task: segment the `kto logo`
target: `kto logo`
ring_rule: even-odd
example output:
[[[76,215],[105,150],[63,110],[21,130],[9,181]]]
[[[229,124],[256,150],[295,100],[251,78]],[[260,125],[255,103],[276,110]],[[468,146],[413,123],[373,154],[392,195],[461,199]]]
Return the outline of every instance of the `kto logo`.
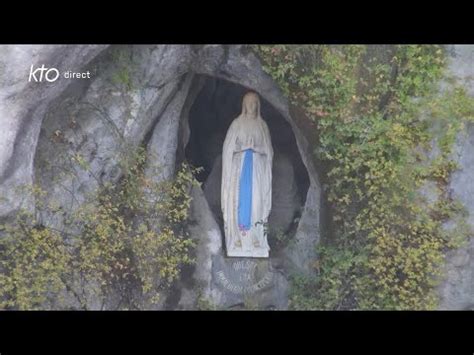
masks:
[[[41,67],[34,69],[33,65],[31,65],[29,77],[29,82],[33,81],[38,82],[42,82],[44,77],[46,81],[50,82],[54,82],[58,79],[60,75],[59,71],[55,68],[46,68],[43,63]]]

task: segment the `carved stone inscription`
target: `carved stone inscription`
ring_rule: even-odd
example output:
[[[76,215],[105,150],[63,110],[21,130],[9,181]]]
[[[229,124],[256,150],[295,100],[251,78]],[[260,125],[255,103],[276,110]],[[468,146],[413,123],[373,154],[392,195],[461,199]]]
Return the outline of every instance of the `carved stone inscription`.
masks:
[[[228,259],[218,267],[214,275],[216,283],[227,291],[238,295],[255,293],[270,287],[273,281],[273,273],[269,268],[269,264],[268,260],[252,260],[246,259],[230,260]]]

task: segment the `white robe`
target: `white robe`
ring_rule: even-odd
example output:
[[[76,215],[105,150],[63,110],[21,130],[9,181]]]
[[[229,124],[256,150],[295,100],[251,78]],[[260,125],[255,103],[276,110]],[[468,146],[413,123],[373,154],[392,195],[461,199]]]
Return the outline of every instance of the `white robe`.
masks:
[[[269,130],[267,124],[259,115],[255,118],[240,115],[232,123],[228,131],[223,145],[222,164],[221,205],[223,214],[227,256],[232,257],[269,257],[269,247],[266,234],[268,217],[271,209],[272,183],[272,170],[273,150]],[[239,183],[246,149],[253,149],[252,200],[251,223],[251,229],[247,231],[240,231],[238,227],[238,213]]]

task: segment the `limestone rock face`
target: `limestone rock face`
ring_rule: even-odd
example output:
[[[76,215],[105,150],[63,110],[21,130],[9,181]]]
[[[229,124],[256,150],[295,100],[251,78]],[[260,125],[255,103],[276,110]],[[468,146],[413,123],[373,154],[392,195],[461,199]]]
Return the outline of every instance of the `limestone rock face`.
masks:
[[[159,124],[161,132],[174,142],[169,143],[164,141],[156,144],[150,150],[151,161],[157,160],[168,170],[173,169],[177,140],[176,135],[180,115],[173,112],[175,106],[186,98],[187,92],[181,92],[180,87],[186,80],[181,58],[185,58],[186,48],[162,46],[132,46],[112,48],[90,64],[97,76],[85,86],[82,82],[73,83],[48,107],[40,134],[35,162],[36,181],[49,193],[49,197],[65,209],[70,211],[78,207],[89,192],[93,192],[101,183],[118,181],[122,174],[118,162],[120,157],[144,141],[145,137],[152,129],[158,118],[164,118]],[[59,169],[55,166],[67,167],[70,155],[83,157],[88,166],[88,170],[75,169],[70,170]],[[166,70],[155,71],[153,63],[159,60]],[[152,137],[152,142],[156,142],[156,132]],[[155,154],[159,148],[159,155]]]
[[[474,309],[474,236],[470,237],[465,246],[448,254],[445,270],[445,279],[439,287],[440,309]],[[459,169],[453,173],[449,186],[450,192],[454,198],[459,199],[464,205],[469,213],[468,222],[474,228],[474,125],[468,124],[465,129],[457,138],[454,149],[454,158],[458,163]],[[474,58],[474,46],[455,45],[450,48],[450,71],[458,81],[464,85],[468,93],[474,97],[474,68],[473,64]]]
[[[451,251],[447,256],[445,270],[445,279],[439,288],[440,304],[441,309],[474,309],[474,238],[471,236],[464,246],[456,250]],[[469,214],[467,220],[470,226],[474,227],[474,186],[472,182],[474,178],[474,125],[470,124],[466,128],[465,132],[461,132],[457,139],[455,146],[455,156],[461,169],[454,172],[449,186],[451,194],[462,202]]]
[[[86,66],[106,46],[70,45],[5,46],[0,46],[0,105],[0,181],[0,195],[2,199],[0,206],[0,218],[18,209],[22,203],[26,203],[25,209],[34,202],[18,199],[14,192],[19,186],[33,183],[33,163],[39,136],[39,132],[49,104],[65,90],[68,84],[68,80],[59,80],[53,83],[43,82],[28,82],[31,66],[37,68],[44,64],[47,68],[56,68],[60,70],[76,69]]]
[[[301,198],[298,192],[298,188],[295,175],[295,170],[290,159],[287,155],[279,154],[275,154],[273,169],[272,205],[271,212],[269,218],[269,226],[278,233],[286,233],[291,227],[298,212],[301,205]]]
[[[220,167],[218,158],[222,148],[218,129],[201,154],[208,167],[202,179],[204,190],[195,186],[192,191],[190,234],[196,241],[196,264],[177,286],[179,290],[169,295],[157,306],[142,304],[141,308],[195,308],[207,303],[215,308],[286,308],[288,296],[288,278],[294,268],[308,270],[309,260],[315,257],[314,248],[319,240],[319,215],[321,191],[317,172],[306,137],[290,115],[288,104],[275,82],[264,72],[258,59],[241,46],[204,45],[96,46],[69,45],[65,46],[0,46],[0,166],[0,219],[9,217],[20,207],[33,208],[35,202],[18,196],[17,187],[37,183],[46,191],[48,200],[55,202],[68,216],[103,182],[118,182],[122,175],[119,159],[123,154],[142,144],[147,150],[146,177],[159,181],[173,177],[178,162],[189,159],[196,128],[190,120],[196,110],[193,105],[201,93],[230,100],[215,99],[220,108],[213,111],[203,106],[199,119],[204,125],[206,114],[214,112],[224,129],[227,123],[220,118],[233,119],[232,102],[241,100],[240,93],[250,89],[257,91],[265,102],[262,107],[264,116],[273,121],[271,129],[281,132],[280,125],[286,125],[287,135],[275,140],[276,148],[291,156],[275,160],[274,170],[285,173],[274,181],[279,188],[274,211],[274,224],[292,230],[292,238],[298,243],[282,245],[266,260],[232,260],[225,257],[219,211],[214,201],[218,201]],[[28,83],[30,65],[39,66],[43,65],[64,71],[91,72],[91,78],[86,80],[66,80],[62,78],[53,83]],[[91,296],[88,309],[115,309],[119,303],[117,294],[103,303]],[[62,228],[65,221],[42,215],[43,223]],[[80,169],[67,159],[76,157],[90,169]],[[78,308],[74,301],[65,296],[65,307]],[[158,172],[147,168],[157,163],[163,168]],[[214,82],[221,84],[214,86],[215,96],[206,84]]]
[[[222,157],[220,154],[215,160],[210,173],[208,177],[203,185],[203,189],[204,195],[208,203],[210,211],[212,215],[215,220],[219,225],[224,225],[223,216],[221,208],[221,202],[220,197],[221,191],[222,169]]]

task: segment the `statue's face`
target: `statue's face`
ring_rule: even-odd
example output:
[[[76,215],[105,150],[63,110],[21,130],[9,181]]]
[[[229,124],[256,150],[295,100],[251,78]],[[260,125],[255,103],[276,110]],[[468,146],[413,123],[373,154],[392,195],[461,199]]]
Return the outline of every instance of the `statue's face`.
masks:
[[[258,96],[254,93],[249,93],[244,96],[243,103],[244,109],[247,115],[254,118],[257,117],[258,113]]]

